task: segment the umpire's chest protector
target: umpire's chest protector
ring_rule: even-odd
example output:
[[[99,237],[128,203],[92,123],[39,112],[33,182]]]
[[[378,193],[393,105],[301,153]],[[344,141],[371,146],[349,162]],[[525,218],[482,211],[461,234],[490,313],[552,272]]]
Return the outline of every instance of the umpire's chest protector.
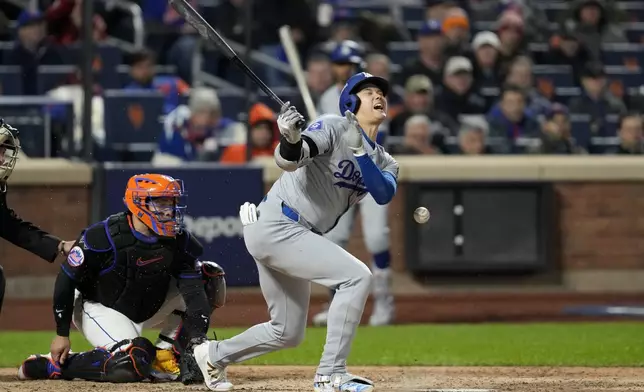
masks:
[[[177,252],[177,242],[173,240],[148,241],[143,237],[138,238],[131,229],[126,214],[116,214],[109,218],[107,224],[110,238],[114,250],[114,259],[111,266],[103,271],[99,277],[98,292],[102,304],[118,311],[125,315],[134,322],[139,323],[147,320],[157,313],[164,302],[167,294],[173,270],[178,263],[174,262]]]

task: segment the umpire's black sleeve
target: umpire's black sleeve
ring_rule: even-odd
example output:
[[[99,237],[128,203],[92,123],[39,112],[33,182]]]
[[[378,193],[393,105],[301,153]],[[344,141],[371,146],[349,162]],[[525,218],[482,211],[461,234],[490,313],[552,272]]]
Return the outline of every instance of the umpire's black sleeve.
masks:
[[[0,236],[13,244],[26,250],[34,254],[51,263],[55,260],[58,253],[58,247],[61,241],[60,239],[42,230],[33,224],[22,219],[10,208],[6,205],[6,192],[0,194]]]
[[[58,336],[68,337],[70,332],[70,326],[72,319],[74,304],[74,299],[76,284],[72,278],[71,278],[62,268],[57,277],[55,285],[53,303],[53,307],[56,326],[56,332]]]

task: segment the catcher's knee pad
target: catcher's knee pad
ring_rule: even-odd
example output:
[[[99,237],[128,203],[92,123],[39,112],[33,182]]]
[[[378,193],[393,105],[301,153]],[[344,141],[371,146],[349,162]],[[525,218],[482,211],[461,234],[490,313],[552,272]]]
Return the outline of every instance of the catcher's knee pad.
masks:
[[[211,261],[203,261],[201,265],[203,277],[205,278],[205,290],[212,310],[222,307],[225,303],[226,299],[226,286],[225,273],[222,267],[216,263]]]
[[[0,313],[1,311],[5,292],[6,282],[4,272],[2,266],[0,266]]]

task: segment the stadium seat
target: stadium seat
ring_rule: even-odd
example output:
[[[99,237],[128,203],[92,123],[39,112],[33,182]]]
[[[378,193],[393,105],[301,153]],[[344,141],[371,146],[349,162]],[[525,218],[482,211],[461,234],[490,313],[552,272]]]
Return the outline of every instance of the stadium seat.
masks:
[[[390,42],[388,45],[388,50],[390,59],[393,64],[402,65],[415,58],[418,54],[418,46],[417,42]]]
[[[618,66],[606,66],[605,69],[609,83],[609,87],[612,93],[619,97],[621,97],[628,93],[629,88],[638,87],[644,84],[644,79],[642,75],[642,71],[640,67],[632,68],[634,67]]]
[[[604,45],[602,48],[602,62],[606,65],[636,67],[644,64],[644,44],[635,43],[637,44],[618,44]]]
[[[116,68],[123,62],[123,55],[120,49],[111,45],[100,44],[96,46],[93,66],[97,76],[98,82],[106,89],[121,88],[119,75]],[[81,64],[82,47],[77,44],[66,47],[63,56],[66,64]]]
[[[417,22],[422,23],[425,19],[425,10],[423,7],[413,6],[402,6],[402,17],[405,22]]]
[[[0,107],[2,107],[2,117],[10,124],[20,129],[20,137],[21,147],[27,156],[32,157],[50,157],[52,150],[52,140],[51,115],[48,108],[54,106],[63,106],[63,108],[68,114],[72,113],[71,104],[45,97],[15,96],[9,97],[0,97]],[[68,116],[67,121],[73,121],[73,116]]]
[[[574,87],[575,84],[571,66],[565,65],[535,65],[533,68],[534,81],[537,88],[544,96],[550,99],[554,99],[558,88],[567,88]]]
[[[243,95],[235,92],[223,90],[219,90],[218,94],[220,101],[223,115],[236,120],[239,113],[247,113],[247,98]]]
[[[49,91],[66,83],[73,75],[76,71],[77,67],[72,65],[43,65],[38,67],[38,93],[42,95],[46,95],[48,91]]]
[[[106,149],[122,152],[130,151],[151,152],[156,148],[158,137],[161,131],[160,119],[163,114],[164,97],[161,93],[152,91],[143,91],[105,90],[104,95],[104,123],[107,130],[105,143]],[[143,161],[149,160],[151,156],[135,155]]]
[[[627,23],[623,24],[624,29],[629,42],[635,43],[644,44],[644,22],[635,22],[633,23]]]
[[[0,95],[22,95],[22,83],[21,70],[19,66],[0,66]]]

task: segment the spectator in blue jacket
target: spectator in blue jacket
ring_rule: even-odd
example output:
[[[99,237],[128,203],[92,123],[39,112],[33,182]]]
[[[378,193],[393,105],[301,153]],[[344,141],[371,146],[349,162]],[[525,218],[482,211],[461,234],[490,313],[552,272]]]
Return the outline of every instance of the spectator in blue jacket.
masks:
[[[123,88],[127,90],[153,90],[162,92],[165,96],[164,109],[164,114],[167,114],[179,106],[181,97],[189,92],[189,85],[179,77],[172,75],[155,75],[155,70],[156,62],[154,53],[148,50],[143,50],[137,52],[132,55],[130,63],[130,75],[131,81]]]
[[[520,138],[539,138],[540,134],[540,125],[536,118],[526,107],[526,92],[518,86],[514,85],[506,85],[501,93],[500,102],[491,109],[487,116],[489,127],[489,135],[492,142],[498,146],[498,152],[506,153],[514,151],[512,145]]]
[[[510,65],[505,82],[522,88],[526,94],[526,109],[539,119],[542,120],[551,112],[551,107],[552,103],[536,89],[534,85],[533,68],[533,62],[528,56],[519,56],[514,59]]]
[[[188,105],[180,105],[165,118],[163,132],[158,141],[158,148],[152,162],[160,164],[177,164],[188,161],[213,161],[218,159],[224,147],[233,144],[246,143],[246,131],[243,125],[222,115],[220,101],[214,89],[205,87],[191,89]]]

